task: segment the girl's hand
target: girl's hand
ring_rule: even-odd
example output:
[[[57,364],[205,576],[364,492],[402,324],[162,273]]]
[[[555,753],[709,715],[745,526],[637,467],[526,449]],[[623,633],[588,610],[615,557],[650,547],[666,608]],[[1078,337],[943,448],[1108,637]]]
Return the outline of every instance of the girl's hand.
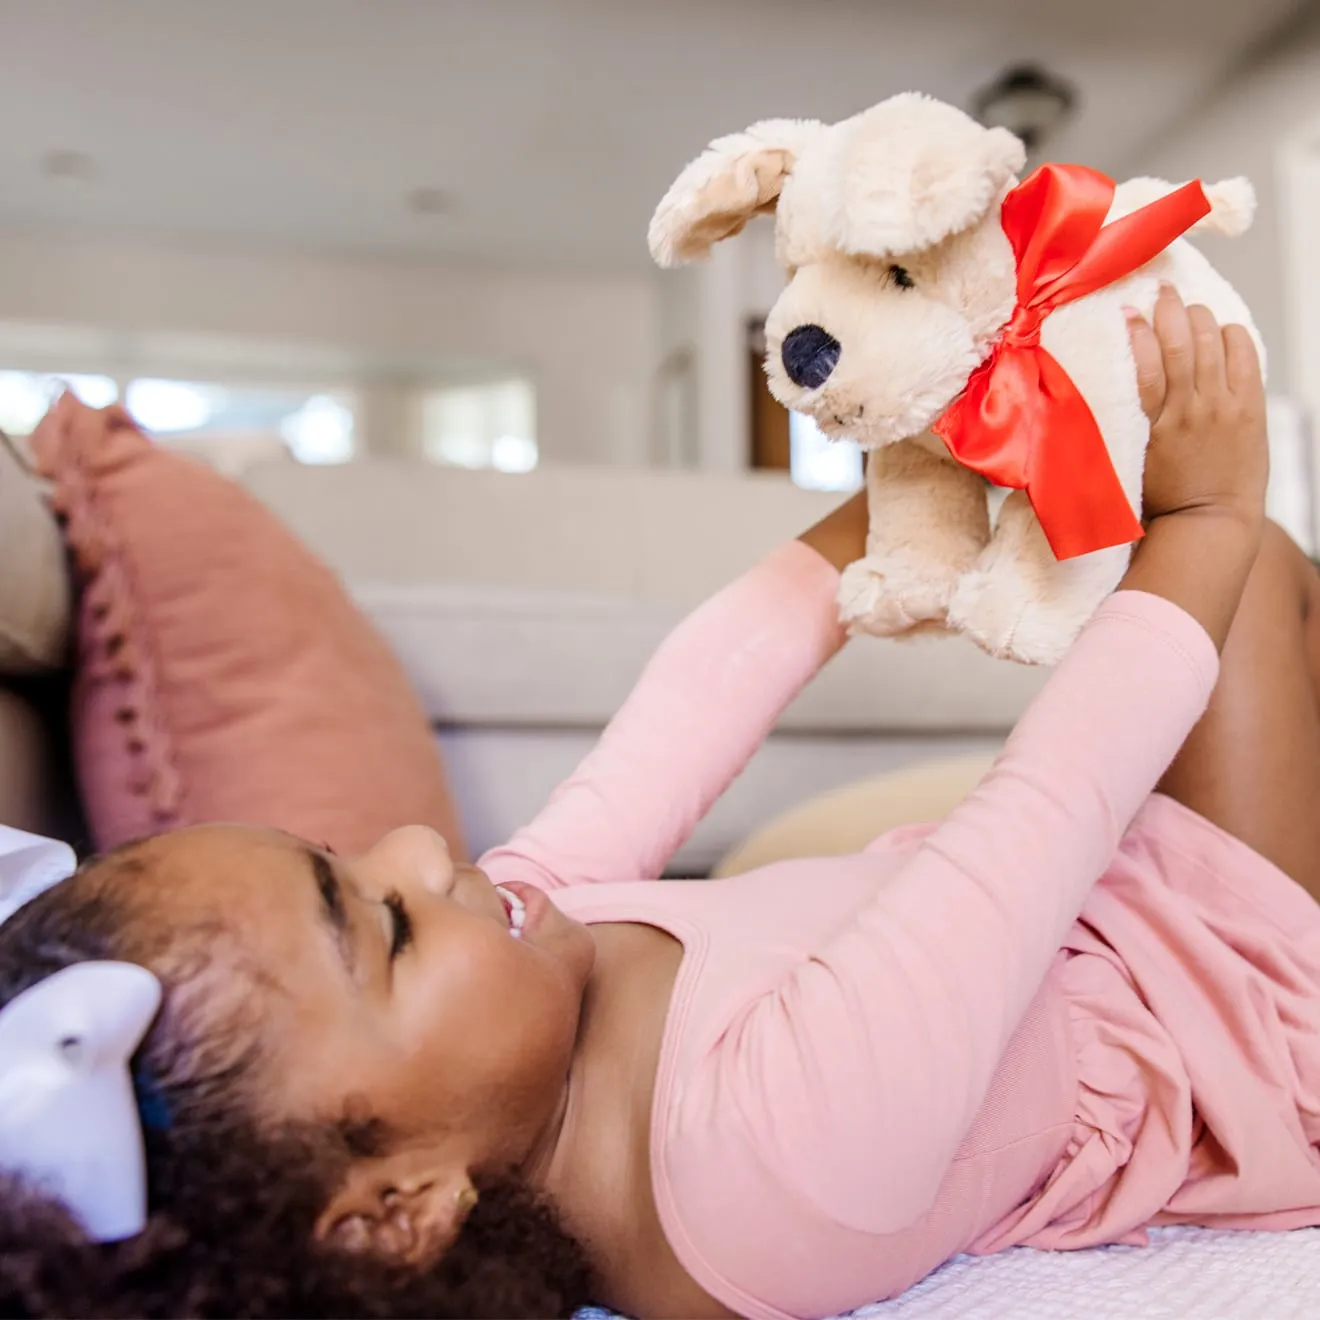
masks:
[[[1144,516],[1149,520],[1191,511],[1227,513],[1256,528],[1263,524],[1268,462],[1264,391],[1258,355],[1247,331],[1237,324],[1221,328],[1205,306],[1185,307],[1175,290],[1166,285],[1158,296],[1152,325],[1130,312],[1129,326],[1142,406],[1152,424],[1144,479]]]
[[[1261,542],[1268,463],[1264,395],[1258,359],[1251,339],[1240,325],[1221,329],[1205,307],[1186,308],[1173,290],[1165,288],[1158,298],[1152,326],[1133,313],[1129,320],[1142,404],[1152,424],[1143,486],[1147,536],[1138,543],[1121,587],[1164,596],[1200,622],[1219,649],[1223,646]]]

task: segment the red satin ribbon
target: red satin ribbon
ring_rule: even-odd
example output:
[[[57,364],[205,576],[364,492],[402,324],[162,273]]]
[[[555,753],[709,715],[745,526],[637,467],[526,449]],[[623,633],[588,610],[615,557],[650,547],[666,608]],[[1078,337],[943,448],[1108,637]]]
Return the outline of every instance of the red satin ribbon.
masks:
[[[1041,323],[1049,312],[1124,277],[1148,262],[1211,210],[1200,182],[1193,182],[1105,226],[1116,187],[1112,179],[1083,166],[1049,164],[1040,168],[1006,196],[1000,220],[1016,256],[1018,276],[1016,309],[1002,337],[934,428],[958,462],[1003,487],[1025,489],[1056,558],[1062,560],[1138,539],[1144,534],[1123,490],[1092,412],[1067,373],[1040,344]]]

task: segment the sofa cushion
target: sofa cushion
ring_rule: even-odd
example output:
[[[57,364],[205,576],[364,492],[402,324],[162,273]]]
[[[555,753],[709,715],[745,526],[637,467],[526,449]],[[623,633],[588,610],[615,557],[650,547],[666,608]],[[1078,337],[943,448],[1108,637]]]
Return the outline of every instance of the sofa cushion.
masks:
[[[69,577],[59,530],[38,486],[5,436],[0,438],[0,674],[26,674],[57,667],[66,660],[71,613]]]
[[[58,400],[31,439],[39,467],[50,479],[81,583],[72,723],[77,771],[92,834],[102,848],[177,826],[221,819],[274,826],[345,851],[361,849],[398,824],[427,823],[444,832],[460,852],[457,824],[428,721],[393,654],[351,601],[334,575],[249,494],[195,460],[154,447],[120,408],[93,411],[68,393]]]
[[[518,476],[370,459],[338,468],[310,469],[290,464],[261,464],[244,472],[243,483],[334,566],[399,654],[433,718],[446,728],[598,726],[616,710],[651,653],[683,613],[835,506],[839,496],[799,490],[780,475],[553,467]],[[804,692],[781,721],[780,731],[850,733],[1002,733],[1010,728],[1045,677],[1041,671],[992,660],[961,639],[904,643],[869,639],[855,641]]]
[[[242,481],[352,585],[429,586],[439,583],[656,601],[686,608],[752,565],[765,553],[810,525],[837,504],[840,497],[799,489],[780,474],[551,466],[524,474],[472,471],[419,462],[371,460],[315,469],[287,463],[262,463],[243,471]]]
[[[443,727],[592,727],[607,721],[624,700],[645,663],[685,612],[680,607],[657,599],[522,588],[438,583],[428,587],[358,587],[355,597],[400,656],[433,719]],[[961,639],[896,641],[854,640],[804,691],[779,720],[780,733],[889,734],[1002,733],[1011,727],[1044,678],[1043,671],[992,660]]]
[[[846,855],[859,852],[880,835],[907,826],[938,822],[971,792],[994,765],[994,755],[984,754],[953,758],[939,758],[849,784],[814,797],[791,808],[762,826],[721,860],[713,872],[717,877],[740,874],[787,859]]]

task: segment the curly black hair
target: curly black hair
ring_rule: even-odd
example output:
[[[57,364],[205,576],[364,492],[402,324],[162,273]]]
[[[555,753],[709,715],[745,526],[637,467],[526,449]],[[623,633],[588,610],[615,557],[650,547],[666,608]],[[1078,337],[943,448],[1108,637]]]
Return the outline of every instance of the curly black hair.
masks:
[[[143,924],[132,920],[131,879],[138,864],[130,852],[93,864],[31,902],[0,927],[0,1006],[61,968],[87,960],[122,959],[148,965],[164,982],[164,1006],[134,1059],[147,1143],[150,1222],[142,1236],[105,1247],[89,1242],[64,1208],[13,1177],[0,1176],[0,1315],[114,1317],[543,1317],[569,1315],[589,1301],[592,1279],[585,1255],[545,1202],[513,1180],[486,1184],[458,1239],[439,1262],[424,1271],[337,1249],[317,1239],[313,1226],[352,1156],[352,1136],[335,1125],[270,1130],[253,1117],[252,1086],[260,1084],[252,1038],[237,1010],[196,1012],[189,1007],[206,960],[206,932],[172,932],[168,948],[144,946]],[[148,1109],[163,1107],[168,1123],[152,1122]]]

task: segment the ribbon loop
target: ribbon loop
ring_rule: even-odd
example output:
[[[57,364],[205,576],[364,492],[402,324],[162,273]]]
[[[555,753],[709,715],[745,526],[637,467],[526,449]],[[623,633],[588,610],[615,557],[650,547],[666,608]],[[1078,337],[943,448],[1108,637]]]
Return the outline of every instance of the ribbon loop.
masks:
[[[1137,271],[1210,212],[1210,206],[1200,182],[1192,182],[1109,224],[1105,224],[1116,190],[1112,179],[1083,166],[1050,164],[1040,168],[1005,197],[1000,219],[1017,261],[1017,303],[1005,333],[934,428],[958,462],[1000,486],[1026,491],[1056,558],[1063,560],[1136,540],[1144,534],[1109,458],[1108,448],[1086,400],[1061,365],[1040,344],[1041,324],[1048,313]]]

